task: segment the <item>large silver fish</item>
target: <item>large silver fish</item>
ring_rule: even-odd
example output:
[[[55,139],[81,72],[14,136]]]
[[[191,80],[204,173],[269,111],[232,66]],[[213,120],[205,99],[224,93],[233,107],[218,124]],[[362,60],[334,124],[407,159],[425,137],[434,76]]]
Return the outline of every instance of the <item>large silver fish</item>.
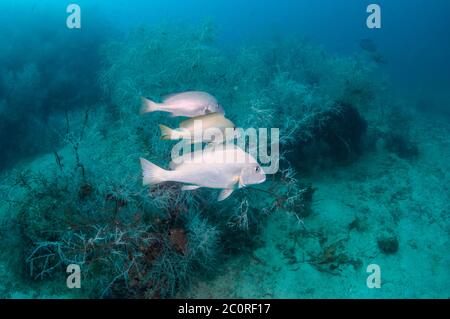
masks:
[[[162,103],[157,103],[143,97],[142,99],[141,114],[157,111],[168,112],[175,116],[195,117],[211,113],[219,113],[224,114],[224,110],[219,104],[215,97],[205,92],[195,91],[191,91],[187,92],[175,94],[163,98]]]
[[[249,185],[263,183],[266,179],[264,171],[253,157],[235,145],[224,145],[223,147],[213,148],[193,153],[184,154],[181,159],[178,159],[176,164],[172,162],[171,165],[172,170],[165,170],[150,162],[142,158],[140,159],[143,172],[143,185],[150,185],[168,182],[178,182],[186,185],[181,188],[184,190],[193,190],[202,187],[217,189],[222,189],[218,199],[220,201],[225,199],[231,195],[234,190]]]

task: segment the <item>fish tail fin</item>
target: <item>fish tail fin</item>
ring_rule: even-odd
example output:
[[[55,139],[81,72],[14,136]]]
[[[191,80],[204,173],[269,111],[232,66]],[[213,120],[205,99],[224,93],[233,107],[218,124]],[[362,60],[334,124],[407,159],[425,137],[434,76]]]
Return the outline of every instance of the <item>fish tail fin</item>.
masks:
[[[161,125],[160,123],[159,127],[161,132],[161,140],[168,140],[179,139],[179,133],[174,130],[164,125]]]
[[[158,107],[160,106],[159,104],[148,99],[143,97],[141,97],[141,104],[140,113],[141,115],[147,113],[157,111],[161,108]]]
[[[143,185],[157,184],[162,183],[168,181],[168,175],[169,171],[165,170],[141,157],[140,161],[143,174]]]
[[[190,136],[190,132],[186,130],[182,129],[178,129],[176,130],[160,124],[159,126],[161,133],[161,140],[171,140],[188,139]]]

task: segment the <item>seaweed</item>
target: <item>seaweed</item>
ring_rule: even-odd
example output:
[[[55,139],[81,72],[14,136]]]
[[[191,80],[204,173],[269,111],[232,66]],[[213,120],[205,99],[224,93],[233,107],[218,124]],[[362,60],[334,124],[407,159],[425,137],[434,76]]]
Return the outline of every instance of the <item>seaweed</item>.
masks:
[[[345,251],[344,240],[339,240],[335,242],[325,246],[323,246],[323,250],[317,254],[310,254],[310,258],[308,262],[310,264],[316,268],[319,271],[328,273],[332,275],[340,275],[343,266],[347,265],[351,265],[356,271],[362,267],[362,261],[358,258],[354,258],[349,256]]]

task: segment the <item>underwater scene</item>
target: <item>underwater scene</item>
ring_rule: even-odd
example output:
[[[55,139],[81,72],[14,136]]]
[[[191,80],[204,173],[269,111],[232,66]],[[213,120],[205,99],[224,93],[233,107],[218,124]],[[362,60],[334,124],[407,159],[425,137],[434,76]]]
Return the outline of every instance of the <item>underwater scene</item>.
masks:
[[[450,298],[450,2],[446,0],[209,0],[70,0],[0,0],[0,299],[92,298],[157,299],[274,298],[302,299],[329,298]]]

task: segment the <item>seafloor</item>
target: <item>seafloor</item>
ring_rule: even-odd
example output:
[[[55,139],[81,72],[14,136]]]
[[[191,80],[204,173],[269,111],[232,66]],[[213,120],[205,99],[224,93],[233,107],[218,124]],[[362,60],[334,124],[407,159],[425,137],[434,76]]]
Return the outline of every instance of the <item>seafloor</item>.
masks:
[[[305,179],[317,188],[312,213],[300,223],[294,216],[283,211],[277,211],[271,215],[259,238],[259,248],[242,254],[216,266],[216,275],[211,279],[199,279],[186,291],[180,292],[176,297],[189,298],[449,298],[449,217],[450,208],[448,183],[450,167],[450,150],[450,126],[447,121],[418,112],[413,132],[422,155],[413,161],[402,159],[391,153],[379,149],[365,155],[351,165],[313,174]],[[74,294],[54,283],[24,283],[12,276],[8,264],[2,255],[0,292],[3,297],[20,298],[61,298],[82,297],[79,292]],[[380,264],[382,276],[382,288],[369,290],[366,285],[366,264]],[[392,254],[383,254],[376,243],[385,232],[398,238],[398,251]],[[50,156],[43,156],[29,165],[36,167],[55,160]]]
[[[380,150],[365,155],[356,163],[349,166],[315,174],[307,179],[317,188],[313,214],[300,225],[293,216],[280,211],[270,216],[268,224],[261,235],[261,246],[252,253],[223,264],[217,269],[220,274],[213,280],[201,282],[181,297],[212,298],[396,298],[448,298],[450,281],[449,226],[450,203],[449,199],[450,145],[449,139],[450,127],[448,120],[420,113],[415,119],[414,134],[422,155],[412,162]],[[387,231],[398,238],[398,251],[394,254],[382,254],[376,242]],[[381,266],[382,284],[380,289],[368,289],[366,267],[370,264],[377,264]]]

